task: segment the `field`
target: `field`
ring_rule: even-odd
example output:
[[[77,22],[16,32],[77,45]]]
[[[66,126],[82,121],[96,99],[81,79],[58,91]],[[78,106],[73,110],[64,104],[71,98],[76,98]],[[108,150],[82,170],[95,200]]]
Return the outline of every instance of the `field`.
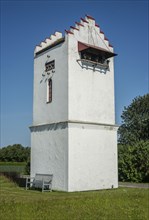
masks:
[[[149,204],[149,193],[148,189],[138,189],[122,188],[110,190],[106,190],[86,192],[64,193],[66,192],[47,192],[43,193],[39,191],[31,190],[27,191],[23,188],[18,187],[15,183],[11,182],[4,176],[0,176],[0,219],[3,220],[69,220],[127,220],[131,219],[136,220],[145,220],[149,219],[149,214],[148,210]]]
[[[26,163],[24,162],[0,162],[0,172],[12,172],[23,173],[25,168]]]

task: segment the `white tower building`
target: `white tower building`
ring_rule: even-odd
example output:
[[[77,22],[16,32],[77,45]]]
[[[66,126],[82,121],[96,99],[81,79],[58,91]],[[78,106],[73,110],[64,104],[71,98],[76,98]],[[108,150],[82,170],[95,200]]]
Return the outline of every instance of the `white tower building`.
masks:
[[[66,31],[64,38],[61,33],[56,32],[35,48],[34,58],[34,90],[33,113],[33,124],[30,128],[31,132],[31,176],[33,177],[36,173],[53,174],[53,188],[57,190],[72,191],[79,191],[103,189],[118,188],[117,155],[117,127],[115,124],[114,84],[114,55],[113,48],[98,25],[95,23],[95,19],[90,16],[86,16],[85,19],[81,18],[80,23],[76,22],[75,27],[71,26],[70,30]]]

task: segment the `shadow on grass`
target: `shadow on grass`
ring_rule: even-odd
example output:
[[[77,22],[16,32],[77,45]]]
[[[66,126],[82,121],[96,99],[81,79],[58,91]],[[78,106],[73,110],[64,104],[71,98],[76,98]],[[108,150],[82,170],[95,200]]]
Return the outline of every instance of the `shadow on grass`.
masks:
[[[0,175],[2,175],[6,177],[15,183],[20,187],[25,187],[26,185],[26,178],[25,177],[21,177],[20,174],[21,173],[15,172],[0,172]]]

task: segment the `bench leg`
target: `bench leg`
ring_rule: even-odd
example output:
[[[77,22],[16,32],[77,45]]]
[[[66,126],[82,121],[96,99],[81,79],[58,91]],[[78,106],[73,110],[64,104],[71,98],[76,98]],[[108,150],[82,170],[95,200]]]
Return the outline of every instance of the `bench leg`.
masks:
[[[44,184],[42,184],[42,192],[44,192]]]
[[[28,180],[26,180],[26,190],[28,190]]]

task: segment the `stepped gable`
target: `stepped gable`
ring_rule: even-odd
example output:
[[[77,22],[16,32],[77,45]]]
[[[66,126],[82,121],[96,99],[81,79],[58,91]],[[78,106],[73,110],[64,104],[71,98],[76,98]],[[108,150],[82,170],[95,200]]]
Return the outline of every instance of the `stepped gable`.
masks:
[[[53,45],[58,41],[61,39],[62,39],[62,34],[63,33],[59,32],[56,31],[55,33],[50,36],[50,37],[45,39],[45,40],[40,43],[40,45],[37,45],[34,52],[35,54],[48,47]]]
[[[95,46],[100,47],[107,50],[111,52],[113,52],[113,48],[108,39],[105,35],[103,31],[101,30],[100,26],[96,23],[94,18],[92,16],[88,15],[86,15],[85,18],[81,18],[79,22],[75,22],[75,26],[70,26],[70,29],[65,31],[68,36],[71,34],[71,38],[72,36],[73,38],[72,33],[76,39],[81,42],[89,44]]]
[[[111,52],[113,52],[113,46],[112,46],[102,30],[101,30],[100,26],[96,23],[94,18],[92,16],[88,15],[86,15],[85,18],[81,18],[79,22],[75,22],[75,24],[74,26],[70,26],[70,28],[69,30],[65,30],[65,37],[67,34],[68,38],[69,36],[74,37],[79,41],[85,43],[95,46],[100,47],[107,50]],[[53,45],[57,43],[56,42],[63,38],[62,33],[58,32],[54,32],[56,33],[52,35],[48,38],[47,38],[38,45],[36,46],[35,50],[35,54],[43,50],[48,47]]]

